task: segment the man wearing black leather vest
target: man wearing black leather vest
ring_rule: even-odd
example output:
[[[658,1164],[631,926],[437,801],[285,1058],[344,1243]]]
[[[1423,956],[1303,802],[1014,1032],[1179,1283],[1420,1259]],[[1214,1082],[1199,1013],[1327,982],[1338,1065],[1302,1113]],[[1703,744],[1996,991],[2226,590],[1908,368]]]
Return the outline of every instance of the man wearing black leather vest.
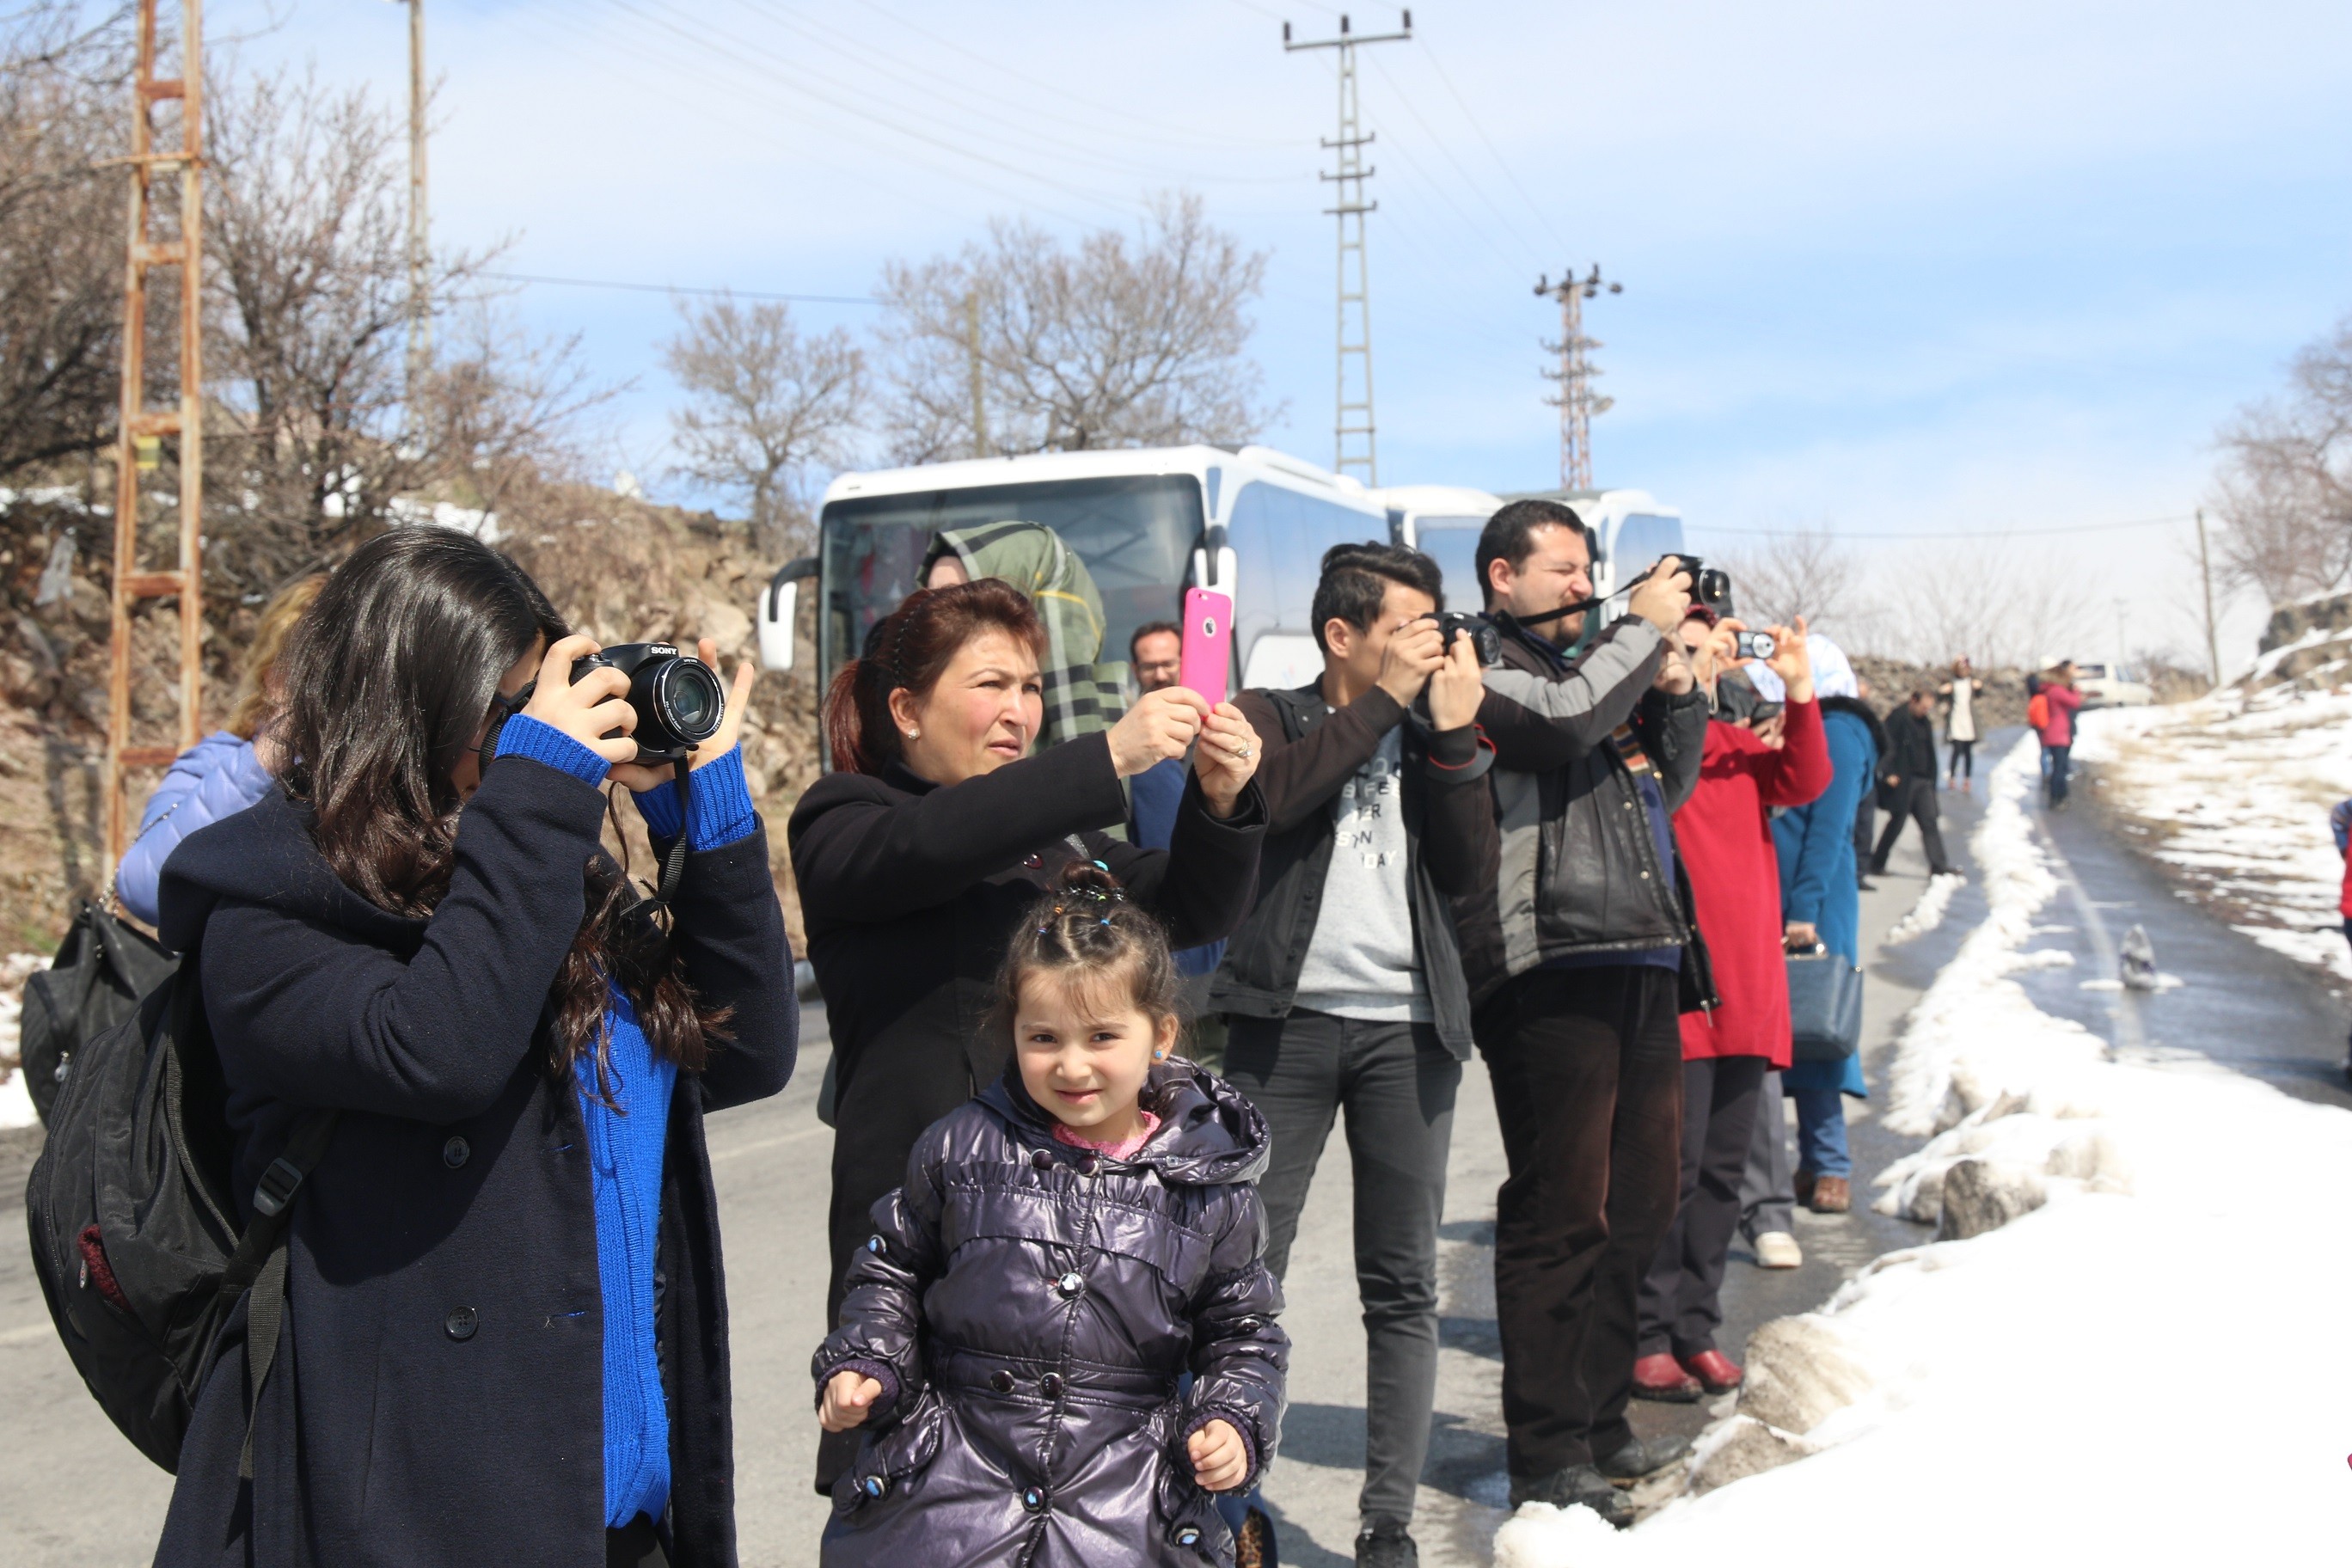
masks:
[[[1632,1517],[1616,1487],[1657,1468],[1682,1450],[1636,1440],[1624,1416],[1635,1352],[1635,1291],[1677,1204],[1682,1074],[1678,1014],[1711,1002],[1705,956],[1675,850],[1670,816],[1696,785],[1708,706],[1672,635],[1687,607],[1690,575],[1670,556],[1633,586],[1625,613],[1571,659],[1591,608],[1559,614],[1591,598],[1591,540],[1576,513],[1559,503],[1528,500],[1506,506],[1486,525],[1476,566],[1501,631],[1501,662],[1487,668],[1479,726],[1492,738],[1501,868],[1495,886],[1455,900],[1476,1040],[1487,1064],[1510,1172],[1497,1196],[1496,1281],[1511,1500],[1589,1506],[1620,1526]]]

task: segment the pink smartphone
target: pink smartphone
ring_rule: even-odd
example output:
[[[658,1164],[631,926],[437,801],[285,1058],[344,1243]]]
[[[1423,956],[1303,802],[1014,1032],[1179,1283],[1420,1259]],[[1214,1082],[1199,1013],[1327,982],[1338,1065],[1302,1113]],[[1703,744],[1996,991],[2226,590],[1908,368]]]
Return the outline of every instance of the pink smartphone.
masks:
[[[1195,691],[1213,704],[1224,701],[1228,696],[1232,635],[1232,600],[1227,595],[1193,587],[1184,595],[1179,684]]]

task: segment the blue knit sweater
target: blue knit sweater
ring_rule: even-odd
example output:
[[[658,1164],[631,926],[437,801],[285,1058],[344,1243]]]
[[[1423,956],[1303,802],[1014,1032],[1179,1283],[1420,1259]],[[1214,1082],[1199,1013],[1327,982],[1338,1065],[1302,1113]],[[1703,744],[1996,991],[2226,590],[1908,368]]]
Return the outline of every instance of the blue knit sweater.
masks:
[[[615,986],[607,1016],[610,1106],[598,1098],[594,1058],[583,1057],[579,1065],[583,1112],[589,1142],[604,1320],[604,1440],[607,1524],[623,1527],[641,1512],[658,1521],[665,1513],[670,1487],[668,1417],[660,1380],[655,1330],[655,1271],[667,1125],[677,1065],[655,1057],[626,996]],[[692,773],[686,834],[691,850],[713,849],[749,836],[756,824],[739,748]],[[499,731],[497,754],[527,756],[595,784],[603,784],[609,766],[589,748],[535,719],[517,715]],[[674,840],[682,826],[674,784],[634,797],[654,840]]]

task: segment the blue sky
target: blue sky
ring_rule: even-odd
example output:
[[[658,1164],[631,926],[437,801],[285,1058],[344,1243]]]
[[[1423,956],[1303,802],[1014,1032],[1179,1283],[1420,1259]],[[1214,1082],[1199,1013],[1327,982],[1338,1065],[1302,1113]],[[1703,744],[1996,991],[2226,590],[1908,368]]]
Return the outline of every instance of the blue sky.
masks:
[[[1858,541],[1891,595],[1930,549],[2010,549],[2084,582],[2086,599],[2135,598],[2134,639],[2189,647],[2180,550],[2187,524],[1971,544],[1972,535],[2186,514],[2208,491],[2214,427],[2352,305],[2352,12],[2342,4],[1696,4],[1611,5],[1418,5],[1415,40],[1361,51],[1364,113],[1377,132],[1371,267],[1382,480],[1533,488],[1555,482],[1558,427],[1538,375],[1553,313],[1530,292],[1538,273],[1598,261],[1627,289],[1590,307],[1613,409],[1595,422],[1596,476],[1679,504],[1701,546],[1732,547],[1739,531],[1822,525]],[[1286,416],[1271,442],[1329,461],[1333,237],[1317,171],[1335,112],[1329,54],[1284,54],[1279,22],[1327,36],[1339,8],[1256,0],[1137,5],[765,0],[427,0],[428,51],[440,86],[433,166],[436,240],[474,246],[509,236],[515,271],[812,294],[865,294],[884,261],[956,248],[994,215],[1024,214],[1063,234],[1136,220],[1146,192],[1187,186],[1271,262],[1255,347]],[[674,318],[661,295],[534,287],[519,302],[536,328],[577,333],[598,373],[637,382],[616,411],[611,457],[664,493],[667,385],[655,350]],[[383,0],[277,0],[281,25],[243,46],[256,62],[310,59],[328,77],[404,92],[405,15]],[[219,0],[207,11],[215,37],[257,25],[259,5]],[[866,323],[870,307],[806,305],[806,324]],[[2259,605],[2231,615],[2230,646],[2249,652]],[[1350,9],[1358,32],[1392,27],[1394,9]]]

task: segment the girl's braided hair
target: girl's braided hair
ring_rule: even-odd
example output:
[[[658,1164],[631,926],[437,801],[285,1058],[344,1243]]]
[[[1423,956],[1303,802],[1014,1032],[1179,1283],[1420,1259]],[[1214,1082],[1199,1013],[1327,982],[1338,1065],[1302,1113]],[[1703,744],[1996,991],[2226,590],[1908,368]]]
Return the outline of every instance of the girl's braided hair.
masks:
[[[1129,900],[1119,883],[1100,861],[1073,859],[1058,873],[1054,889],[1039,899],[1014,933],[998,973],[991,1029],[1002,1038],[1013,1038],[1023,983],[1037,970],[1051,972],[1065,984],[1091,988],[1115,979],[1124,982],[1126,1002],[1155,1021],[1181,1017],[1179,977],[1166,931],[1155,916]]]

